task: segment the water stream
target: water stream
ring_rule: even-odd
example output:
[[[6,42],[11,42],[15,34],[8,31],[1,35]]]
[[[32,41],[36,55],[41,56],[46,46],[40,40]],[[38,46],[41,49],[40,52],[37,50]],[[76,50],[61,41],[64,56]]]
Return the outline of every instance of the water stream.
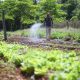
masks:
[[[39,36],[39,31],[42,24],[40,23],[36,23],[31,26],[29,38],[34,42],[35,42],[39,41],[40,37]]]

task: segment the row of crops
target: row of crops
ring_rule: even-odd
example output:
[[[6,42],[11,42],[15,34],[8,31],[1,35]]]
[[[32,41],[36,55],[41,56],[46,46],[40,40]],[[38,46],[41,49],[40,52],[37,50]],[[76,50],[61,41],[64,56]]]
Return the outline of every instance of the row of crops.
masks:
[[[10,63],[10,62],[15,64],[15,66],[20,67],[21,71],[23,74],[34,75],[37,77],[40,76],[47,76],[48,78],[48,80],[79,80],[80,78],[80,65],[79,52],[71,51],[54,50],[48,51],[44,51],[40,49],[33,49],[29,47],[20,45],[18,44],[8,44],[4,42],[0,42],[0,57],[2,60],[3,58],[5,62],[6,61]]]
[[[62,29],[57,29],[53,28],[51,33],[51,37],[52,39],[56,39],[69,40],[74,40],[80,43],[80,30],[78,29],[72,29],[74,28],[67,30],[66,28]],[[26,37],[30,35],[30,29],[23,29],[25,30],[20,30],[13,32],[7,32],[7,36],[9,37],[17,34],[17,35],[24,36]],[[39,30],[37,34],[39,34],[39,37],[44,38],[46,34],[45,30],[46,32],[45,28],[43,28]],[[0,35],[0,41],[2,37],[3,39],[3,32],[1,30]]]

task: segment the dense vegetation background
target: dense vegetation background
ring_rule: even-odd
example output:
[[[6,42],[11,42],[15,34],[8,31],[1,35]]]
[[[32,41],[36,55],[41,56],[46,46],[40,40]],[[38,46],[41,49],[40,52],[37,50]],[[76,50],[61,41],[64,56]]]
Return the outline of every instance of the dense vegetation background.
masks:
[[[4,0],[3,2],[0,0],[0,29],[2,29],[2,10],[6,11],[5,12],[5,18],[7,30],[12,30],[10,31],[20,29],[27,28],[38,20],[42,22],[44,21],[44,18],[47,12],[50,12],[53,17],[54,24],[55,23],[59,23],[63,24],[68,21],[70,22],[70,21],[74,22],[75,21],[79,21],[80,19],[80,0]],[[80,22],[75,22],[79,25]],[[78,26],[73,26],[76,27]]]

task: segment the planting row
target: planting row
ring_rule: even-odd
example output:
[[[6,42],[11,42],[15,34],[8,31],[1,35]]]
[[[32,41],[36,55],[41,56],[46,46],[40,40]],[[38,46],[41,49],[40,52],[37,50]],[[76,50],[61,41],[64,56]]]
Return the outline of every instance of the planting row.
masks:
[[[76,80],[80,79],[80,62],[79,55],[76,54],[80,54],[74,51],[66,51],[58,50],[44,51],[40,49],[33,49],[29,47],[20,45],[18,44],[8,44],[4,42],[0,42],[0,58],[3,59],[5,60],[3,61],[7,61],[13,63],[18,67],[20,67],[22,73],[26,75],[34,75],[35,78],[42,77],[42,76],[47,77],[48,80]]]

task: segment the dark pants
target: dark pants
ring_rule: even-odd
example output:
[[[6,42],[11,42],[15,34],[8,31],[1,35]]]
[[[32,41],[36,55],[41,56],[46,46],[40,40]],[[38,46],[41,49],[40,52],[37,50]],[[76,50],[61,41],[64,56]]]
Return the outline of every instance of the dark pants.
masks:
[[[49,26],[47,27],[46,28],[46,39],[50,39],[51,31],[51,27]]]

